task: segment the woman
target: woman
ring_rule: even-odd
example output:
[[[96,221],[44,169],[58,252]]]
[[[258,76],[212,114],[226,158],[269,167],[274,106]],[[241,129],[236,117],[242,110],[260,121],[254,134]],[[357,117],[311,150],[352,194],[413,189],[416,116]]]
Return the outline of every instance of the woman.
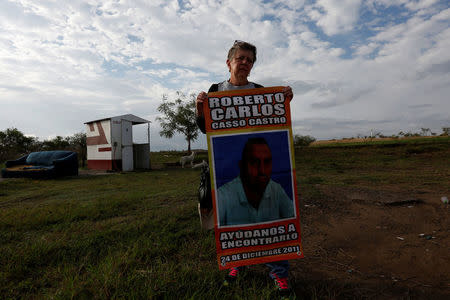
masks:
[[[230,73],[230,79],[211,86],[208,92],[222,91],[243,89],[260,88],[264,86],[248,81],[248,77],[254,64],[256,61],[256,55],[257,51],[255,46],[246,42],[236,40],[228,53],[228,57],[226,63]],[[201,131],[205,134],[205,122],[203,108],[203,102],[207,100],[207,93],[201,91],[197,97],[196,101],[197,123]],[[293,93],[291,87],[288,86],[283,89],[284,97],[289,101],[293,98]]]
[[[256,60],[256,47],[249,43],[236,40],[229,51],[226,63],[231,77],[227,80],[211,86],[208,92],[222,91],[243,89],[262,88],[261,85],[248,81],[248,77]],[[288,261],[279,261],[265,264],[271,269],[269,276],[274,280],[278,290],[282,293],[290,293],[290,288],[288,282],[288,273],[289,265]],[[197,123],[202,132],[205,133],[205,121],[203,109],[203,104],[207,99],[207,93],[201,92],[197,97],[196,101]],[[240,267],[236,268],[231,268],[229,273],[225,281],[226,285],[237,278],[239,271],[243,269]],[[289,101],[293,98],[293,93],[291,88],[288,86],[283,89],[284,97]]]

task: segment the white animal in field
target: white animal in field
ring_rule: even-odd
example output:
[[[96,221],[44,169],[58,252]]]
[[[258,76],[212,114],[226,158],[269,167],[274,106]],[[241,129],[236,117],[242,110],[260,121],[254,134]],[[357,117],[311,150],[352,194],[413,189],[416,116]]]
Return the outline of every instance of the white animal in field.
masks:
[[[208,163],[204,160],[200,163],[196,164],[191,167],[194,168],[200,168],[204,166],[207,167],[208,165]]]
[[[180,163],[183,169],[186,163],[190,163],[192,168],[193,164],[193,162],[195,154],[195,153],[196,152],[192,151],[190,156],[184,156],[180,158]]]

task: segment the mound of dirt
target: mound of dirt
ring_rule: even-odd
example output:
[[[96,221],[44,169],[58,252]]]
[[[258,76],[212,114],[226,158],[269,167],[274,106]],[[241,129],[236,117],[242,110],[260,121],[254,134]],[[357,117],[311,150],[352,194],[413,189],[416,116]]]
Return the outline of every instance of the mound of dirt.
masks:
[[[305,259],[292,261],[292,272],[297,282],[310,282],[316,280],[342,286],[343,296],[347,293],[353,297],[389,299],[408,297],[423,299],[444,299],[450,296],[450,237],[449,233],[450,223],[450,205],[441,202],[442,191],[431,192],[425,191],[401,191],[394,189],[373,190],[366,188],[317,186],[323,196],[313,201],[300,197],[302,232],[302,240],[304,247]]]

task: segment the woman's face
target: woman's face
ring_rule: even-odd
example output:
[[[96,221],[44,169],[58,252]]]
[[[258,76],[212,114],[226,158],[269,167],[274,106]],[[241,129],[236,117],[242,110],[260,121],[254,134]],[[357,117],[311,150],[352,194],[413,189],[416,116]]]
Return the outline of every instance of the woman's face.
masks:
[[[246,50],[238,49],[235,53],[233,58],[231,60],[227,60],[227,64],[229,68],[230,74],[236,78],[241,78],[245,77],[246,78],[248,77],[253,66],[254,59],[253,52],[249,50]]]

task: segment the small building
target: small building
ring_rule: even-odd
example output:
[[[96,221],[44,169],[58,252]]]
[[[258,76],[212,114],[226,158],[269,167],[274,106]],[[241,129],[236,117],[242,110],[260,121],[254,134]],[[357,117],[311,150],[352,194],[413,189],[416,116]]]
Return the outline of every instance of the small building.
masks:
[[[127,114],[119,116],[86,122],[87,140],[87,166],[89,169],[104,170],[131,171],[137,169],[150,169],[150,121],[141,118],[131,114]],[[138,144],[133,144],[133,125],[145,124],[148,123],[148,143]]]

